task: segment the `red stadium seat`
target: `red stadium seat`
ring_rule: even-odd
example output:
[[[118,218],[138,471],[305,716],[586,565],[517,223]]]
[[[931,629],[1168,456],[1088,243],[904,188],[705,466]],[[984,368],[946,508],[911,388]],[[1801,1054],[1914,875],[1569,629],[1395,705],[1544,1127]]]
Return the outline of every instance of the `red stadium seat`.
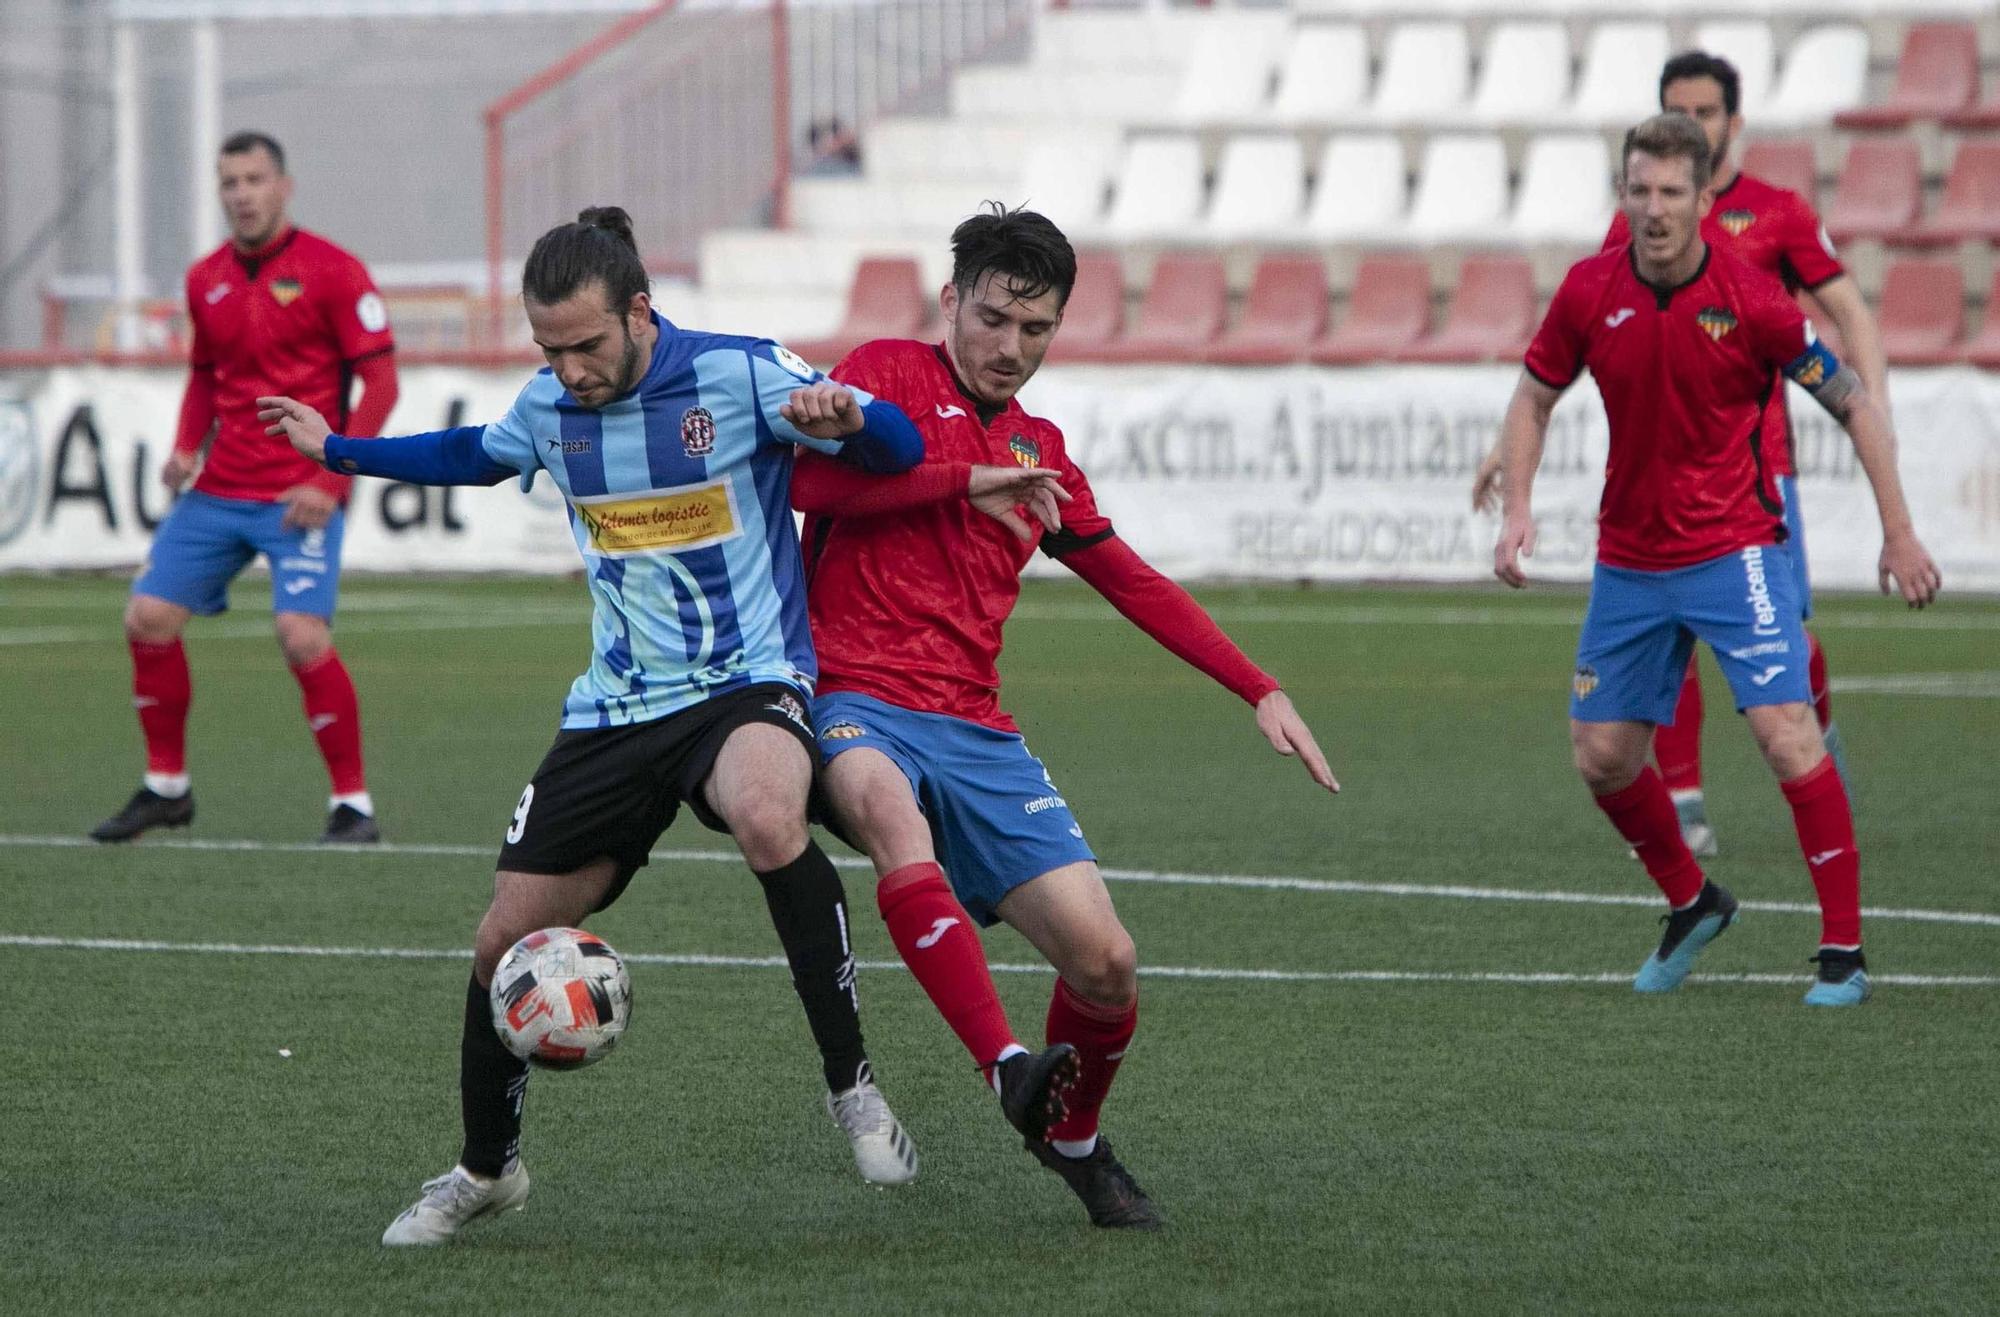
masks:
[[[1929,22],[1912,24],[1907,30],[1892,91],[1884,102],[1841,112],[1834,117],[1837,127],[1855,129],[1902,128],[1917,120],[1933,119],[1971,108],[1979,93],[1979,59],[1977,31],[1971,23]]]
[[[931,322],[934,305],[924,288],[917,261],[902,257],[871,257],[861,260],[848,295],[846,310],[842,325],[825,339],[791,344],[793,350],[814,363],[829,367],[861,343],[880,338],[903,339],[925,337]]]
[[[1321,259],[1308,255],[1271,255],[1259,260],[1239,321],[1205,351],[1204,359],[1212,363],[1243,365],[1304,362],[1312,345],[1323,334],[1328,320],[1328,279]]]
[[[1123,326],[1125,290],[1121,261],[1114,253],[1088,252],[1077,255],[1076,280],[1064,308],[1061,326],[1050,348],[1050,361],[1102,361],[1109,344],[1117,338]]]
[[[1849,150],[1833,199],[1824,216],[1828,233],[1839,243],[1859,238],[1885,238],[1905,232],[1917,221],[1921,209],[1922,189],[1918,143],[1910,137],[1858,138]]]
[[[1521,355],[1532,335],[1536,305],[1532,267],[1525,257],[1506,255],[1469,256],[1461,265],[1457,286],[1444,324],[1436,333],[1409,346],[1397,356],[1404,361],[1435,362],[1471,362],[1500,360]]]
[[[1906,233],[1891,236],[1891,241],[1904,245],[1947,245],[1970,239],[2000,242],[2000,140],[1970,138],[1959,146],[1936,211]]]
[[[1431,285],[1428,264],[1422,257],[1377,254],[1362,260],[1344,318],[1331,334],[1312,346],[1309,359],[1322,364],[1352,364],[1393,359],[1426,331],[1430,320]]]
[[[1227,280],[1220,256],[1182,252],[1163,255],[1155,265],[1152,278],[1131,331],[1106,347],[1104,357],[1116,361],[1196,361],[1221,331],[1227,315]]]
[[[2000,129],[2000,85],[1981,102],[1975,106],[1943,116],[1942,121],[1945,127],[1970,131]]]
[[[1885,356],[1894,365],[1939,365],[1958,361],[1962,355],[1965,320],[1963,278],[1956,259],[1903,258],[1892,262],[1887,271],[1877,312]]]
[[[1808,203],[1817,207],[1817,170],[1814,146],[1808,139],[1760,139],[1746,146],[1741,163],[1742,170],[1775,186],[1795,192],[1804,197]]]
[[[1986,300],[1986,312],[1983,330],[1967,344],[1964,355],[1969,364],[1993,370],[2000,370],[2000,269],[1996,269]]]

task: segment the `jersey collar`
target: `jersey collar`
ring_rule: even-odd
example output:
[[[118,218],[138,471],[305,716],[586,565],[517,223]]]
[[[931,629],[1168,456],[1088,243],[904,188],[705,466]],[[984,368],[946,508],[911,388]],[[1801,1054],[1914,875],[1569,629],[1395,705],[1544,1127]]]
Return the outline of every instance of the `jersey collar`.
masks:
[[[287,249],[299,232],[296,227],[288,224],[280,234],[262,246],[250,252],[245,252],[232,240],[229,244],[230,250],[238,263],[244,270],[246,278],[254,280],[260,269]]]
[[[1714,253],[1714,245],[1704,240],[1705,248],[1702,258],[1696,269],[1686,280],[1674,285],[1662,285],[1653,283],[1640,274],[1636,261],[1636,241],[1627,245],[1628,265],[1635,280],[1653,294],[1657,310],[1664,311],[1668,309],[1674,295],[1681,290],[1689,287],[1701,280],[1707,269]]]
[[[1014,398],[997,408],[983,402],[970,393],[960,377],[944,343],[941,341],[933,345],[933,352],[951,380],[956,391],[972,406],[976,418],[982,427],[989,427],[997,417],[1007,412],[1015,403]]]

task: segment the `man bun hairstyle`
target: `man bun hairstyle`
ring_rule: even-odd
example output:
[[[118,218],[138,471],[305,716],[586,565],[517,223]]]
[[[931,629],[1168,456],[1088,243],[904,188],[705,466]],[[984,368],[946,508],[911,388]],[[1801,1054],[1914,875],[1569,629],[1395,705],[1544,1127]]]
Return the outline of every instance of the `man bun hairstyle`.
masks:
[[[1071,245],[1060,229],[1042,214],[1022,208],[1009,209],[1000,201],[987,201],[979,212],[960,223],[952,233],[953,268],[951,281],[963,299],[988,272],[1006,277],[1017,300],[1031,300],[1053,289],[1059,293],[1058,307],[1066,303],[1076,279],[1076,257]]]
[[[1691,163],[1694,186],[1697,192],[1705,189],[1712,176],[1712,155],[1705,132],[1691,117],[1677,113],[1664,113],[1652,117],[1633,127],[1626,135],[1620,157],[1621,178],[1629,166],[1629,158],[1635,151],[1662,160],[1686,157]]]
[[[1714,79],[1720,86],[1726,114],[1733,117],[1740,111],[1741,85],[1738,70],[1728,60],[1696,48],[1675,56],[1663,66],[1659,87],[1660,101],[1663,106],[1667,88],[1671,83],[1694,78],[1706,77]]]
[[[224,140],[218,153],[225,156],[246,154],[261,149],[269,154],[279,174],[286,173],[284,152],[277,140],[265,132],[253,130],[245,130],[233,134]]]
[[[650,291],[650,283],[638,250],[630,215],[618,206],[584,208],[575,221],[552,228],[535,242],[522,272],[522,292],[525,299],[547,307],[563,301],[594,280],[602,283],[609,311],[621,314],[636,294]]]

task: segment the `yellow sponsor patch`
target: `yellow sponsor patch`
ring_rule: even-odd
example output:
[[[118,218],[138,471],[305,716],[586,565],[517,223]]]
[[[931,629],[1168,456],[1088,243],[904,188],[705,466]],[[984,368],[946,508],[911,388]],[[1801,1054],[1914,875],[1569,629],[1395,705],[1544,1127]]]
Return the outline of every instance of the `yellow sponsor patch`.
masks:
[[[622,556],[662,550],[683,551],[709,546],[736,537],[740,527],[732,485],[727,480],[709,484],[648,493],[637,497],[616,495],[577,500],[574,507],[594,549],[602,555]]]

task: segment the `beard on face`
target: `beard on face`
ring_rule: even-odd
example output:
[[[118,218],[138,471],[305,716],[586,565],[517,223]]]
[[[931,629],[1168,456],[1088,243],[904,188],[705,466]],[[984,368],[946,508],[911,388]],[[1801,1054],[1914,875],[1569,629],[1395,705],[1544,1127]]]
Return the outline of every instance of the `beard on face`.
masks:
[[[614,396],[621,396],[630,391],[638,381],[642,366],[640,351],[630,332],[629,325],[622,317],[620,323],[624,339],[624,347],[614,391]]]

